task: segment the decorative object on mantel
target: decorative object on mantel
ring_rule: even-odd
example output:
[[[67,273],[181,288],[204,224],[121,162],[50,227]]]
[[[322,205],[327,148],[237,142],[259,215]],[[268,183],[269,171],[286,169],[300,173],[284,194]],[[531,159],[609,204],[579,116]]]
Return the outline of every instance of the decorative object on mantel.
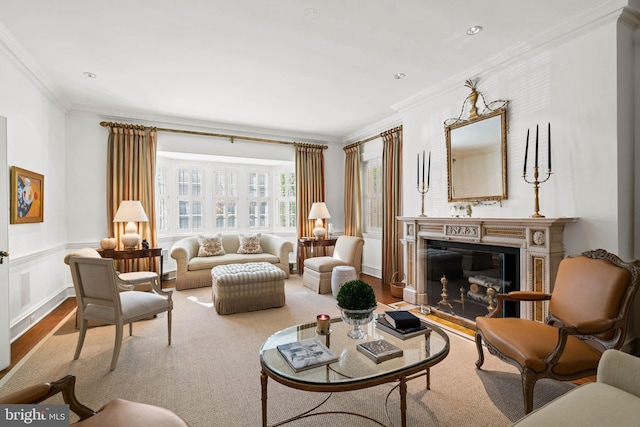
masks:
[[[427,217],[424,213],[424,200],[426,193],[428,193],[430,186],[430,170],[431,156],[431,152],[429,152],[428,165],[427,177],[426,186],[425,185],[425,152],[423,149],[422,158],[422,181],[420,181],[420,162],[419,153],[417,159],[417,189],[421,197],[421,217]]]
[[[483,94],[476,89],[476,84],[471,80],[467,80],[464,85],[472,90],[464,100],[459,116],[444,121],[447,158],[448,202],[457,202],[500,201],[507,198],[507,163],[506,131],[507,127],[506,108],[508,101],[502,100],[487,102]],[[479,111],[476,105],[480,100],[484,107]],[[468,118],[464,117],[468,112]]]
[[[536,126],[535,154],[533,180],[531,181],[527,179],[527,161],[529,148],[529,128],[527,132],[524,164],[523,171],[523,178],[527,184],[534,184],[534,214],[530,216],[533,218],[543,218],[546,216],[539,214],[539,184],[547,182],[552,174],[551,159],[551,140],[550,136],[551,132],[549,122],[548,127],[548,166],[547,175],[545,179],[541,181],[539,179],[539,172],[538,153],[539,145],[538,124]]]

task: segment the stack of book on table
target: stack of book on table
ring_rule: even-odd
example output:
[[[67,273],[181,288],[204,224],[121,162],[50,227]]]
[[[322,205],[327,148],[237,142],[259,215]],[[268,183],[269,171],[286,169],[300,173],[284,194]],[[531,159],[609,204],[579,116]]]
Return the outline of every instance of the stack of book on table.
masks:
[[[332,363],[340,358],[316,338],[307,339],[286,344],[281,344],[276,347],[279,352],[289,364],[294,371],[297,372]]]
[[[398,310],[394,311],[386,311],[383,317],[378,317],[376,320],[376,327],[380,330],[402,339],[406,339],[421,335],[429,334],[431,332],[431,328],[419,318],[408,311],[402,310]]]

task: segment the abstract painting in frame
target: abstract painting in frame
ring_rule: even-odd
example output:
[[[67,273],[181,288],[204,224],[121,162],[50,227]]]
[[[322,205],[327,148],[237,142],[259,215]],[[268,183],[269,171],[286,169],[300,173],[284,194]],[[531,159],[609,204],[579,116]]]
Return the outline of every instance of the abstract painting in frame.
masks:
[[[40,174],[14,166],[11,169],[11,176],[10,207],[11,211],[10,220],[10,224],[43,222],[44,196],[44,176]]]

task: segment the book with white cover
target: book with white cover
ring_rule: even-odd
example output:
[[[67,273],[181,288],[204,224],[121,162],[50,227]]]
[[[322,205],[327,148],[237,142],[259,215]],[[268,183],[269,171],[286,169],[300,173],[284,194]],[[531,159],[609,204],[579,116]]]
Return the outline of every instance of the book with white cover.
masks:
[[[286,344],[278,345],[277,348],[280,353],[289,364],[295,372],[299,372],[308,369],[332,363],[340,359],[316,337],[307,339]]]

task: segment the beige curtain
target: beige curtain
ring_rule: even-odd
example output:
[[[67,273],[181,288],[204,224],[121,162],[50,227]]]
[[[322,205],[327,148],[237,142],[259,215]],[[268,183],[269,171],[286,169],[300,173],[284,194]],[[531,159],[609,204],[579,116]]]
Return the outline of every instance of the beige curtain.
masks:
[[[382,283],[386,285],[390,283],[393,275],[397,271],[402,273],[402,248],[400,240],[402,233],[402,223],[396,219],[401,214],[402,204],[402,181],[401,177],[402,167],[402,127],[397,127],[381,134],[383,141],[383,208],[382,259]]]
[[[312,236],[315,220],[309,220],[308,215],[313,202],[325,202],[324,165],[324,155],[322,146],[310,144],[296,144],[296,170],[297,212],[298,238]]]
[[[156,129],[142,126],[113,124],[109,129],[107,164],[107,224],[110,237],[115,237],[120,243],[120,237],[124,232],[126,224],[112,222],[122,200],[139,200],[143,207],[150,222],[138,224],[138,233],[149,242],[152,248],[157,247],[155,204],[155,178],[157,135]],[[139,259],[137,269],[149,268],[147,259]]]
[[[360,171],[360,144],[353,146],[345,147],[345,175],[344,198],[345,222],[345,235],[362,237],[362,203]]]

